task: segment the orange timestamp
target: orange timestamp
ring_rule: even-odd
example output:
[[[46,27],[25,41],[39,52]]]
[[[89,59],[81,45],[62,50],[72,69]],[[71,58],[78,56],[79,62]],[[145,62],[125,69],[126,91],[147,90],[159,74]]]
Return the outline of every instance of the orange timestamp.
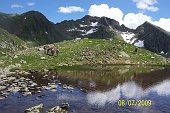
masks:
[[[146,106],[151,106],[152,105],[152,101],[150,100],[135,100],[131,99],[129,100],[118,100],[118,106],[133,106],[131,107],[135,106],[139,107]]]

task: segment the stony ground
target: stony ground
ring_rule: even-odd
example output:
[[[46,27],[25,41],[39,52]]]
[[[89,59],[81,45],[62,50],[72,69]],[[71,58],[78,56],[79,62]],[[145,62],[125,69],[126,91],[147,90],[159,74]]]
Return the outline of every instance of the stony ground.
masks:
[[[0,57],[0,66],[4,68],[12,69],[17,70],[35,70],[54,69],[61,66],[83,65],[86,64],[96,65],[101,64],[127,64],[148,65],[169,65],[169,59],[166,58],[146,50],[140,48],[139,47],[137,52],[135,52],[135,47],[122,41],[115,39],[111,40],[101,39],[80,39],[76,40],[77,39],[73,40],[61,42],[54,44],[54,46],[58,47],[60,52],[59,55],[53,55],[55,56],[45,54],[43,48],[44,47],[36,47],[30,48],[20,51],[14,52],[16,53],[12,56],[8,55],[8,54],[1,56]]]

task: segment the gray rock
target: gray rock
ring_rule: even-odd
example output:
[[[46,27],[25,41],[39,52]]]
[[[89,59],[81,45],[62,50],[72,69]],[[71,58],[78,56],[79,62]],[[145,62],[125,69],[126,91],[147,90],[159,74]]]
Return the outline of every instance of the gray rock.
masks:
[[[24,113],[40,113],[42,108],[43,108],[43,104],[39,104],[39,105],[29,108],[24,111]]]
[[[120,53],[119,57],[124,57],[129,58],[130,56],[126,53],[123,51],[121,52]]]

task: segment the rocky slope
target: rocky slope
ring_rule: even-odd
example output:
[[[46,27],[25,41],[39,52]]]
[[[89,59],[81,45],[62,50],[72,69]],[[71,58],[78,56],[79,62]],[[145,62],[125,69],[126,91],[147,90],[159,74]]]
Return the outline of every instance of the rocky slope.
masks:
[[[15,35],[11,34],[7,31],[1,28],[0,29],[0,55],[11,54],[15,52],[16,51],[21,50],[25,48],[26,48],[26,44],[19,38]]]
[[[60,23],[58,23],[57,22],[56,27],[62,29],[62,32],[66,32],[67,33],[73,38],[86,38],[84,37],[93,38],[104,38],[104,39],[116,37],[122,38],[120,34],[122,33],[120,32],[127,32],[127,31],[131,32],[135,32],[135,30],[130,29],[124,26],[125,25],[120,26],[119,22],[118,22],[115,20],[105,17],[100,17],[102,18],[97,17],[93,17],[88,15],[80,19],[73,21],[75,20],[70,20],[68,21],[66,20]]]
[[[100,17],[102,18],[96,17],[92,17],[87,15],[87,16],[84,17],[80,19],[74,21],[74,20],[65,21],[56,24],[56,27],[62,29],[62,32],[65,32],[70,35],[72,39],[77,38],[86,38],[84,37],[93,38],[105,38],[103,39],[117,38],[121,39],[128,43],[132,44],[135,46],[146,49],[148,50],[164,56],[170,56],[169,51],[170,53],[170,33],[148,22],[146,22],[141,25],[136,29],[130,29],[123,25],[120,25],[119,22],[116,21],[112,19],[105,17]]]
[[[83,17],[83,18],[76,20],[65,20],[59,23],[55,24],[49,21],[44,15],[39,12],[35,11],[30,11],[20,15],[14,14],[8,14],[0,13],[0,27],[1,27],[11,33],[16,35],[20,38],[28,43],[32,43],[29,45],[41,45],[49,43],[53,43],[65,40],[69,40],[79,38],[93,38],[108,39],[117,38],[123,40],[128,43],[134,45],[138,47],[143,48],[161,55],[169,57],[170,55],[170,33],[148,22],[146,22],[138,27],[137,29],[130,29],[123,25],[120,25],[116,20],[105,17],[93,17],[88,15]]]
[[[0,15],[0,27],[4,28],[5,29],[9,32],[16,35],[22,39],[22,40],[27,41],[33,43],[33,45],[40,45],[48,43],[53,43],[59,41],[61,41],[64,36],[55,28],[54,24],[47,19],[44,15],[39,12],[35,11],[31,11],[24,13],[20,15],[3,14],[2,12]]]
[[[133,38],[137,38],[136,42],[141,43],[139,42],[143,43],[143,47],[146,49],[156,53],[161,54],[165,56],[170,56],[170,34],[166,31],[148,22],[145,22],[145,23],[139,26],[136,30],[137,33],[135,37]]]

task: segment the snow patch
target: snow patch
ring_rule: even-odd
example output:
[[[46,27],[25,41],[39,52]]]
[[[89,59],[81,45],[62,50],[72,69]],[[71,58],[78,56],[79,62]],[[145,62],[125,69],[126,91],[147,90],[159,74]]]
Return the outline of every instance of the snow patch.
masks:
[[[66,31],[77,31],[86,32],[86,30],[81,30],[77,28],[72,28],[74,29],[70,29]]]
[[[91,25],[90,26],[94,27],[98,25],[98,22],[91,22]]]
[[[164,51],[161,51],[161,54],[165,54]]]
[[[134,38],[135,34],[130,32],[122,32],[121,37],[122,35],[123,39],[126,43],[130,43],[131,44],[136,40],[132,39],[134,40],[131,40],[133,36]],[[133,41],[133,42],[132,42],[132,41]]]
[[[76,31],[86,32],[86,30],[78,30]]]
[[[91,29],[84,34],[82,34],[83,36],[86,35],[91,34],[97,31],[97,30],[93,28]]]
[[[89,25],[84,25],[80,24],[80,27],[85,27]]]
[[[46,34],[48,34],[47,30],[45,33]]]
[[[66,31],[75,31],[79,28],[74,28],[73,29],[69,29]]]
[[[138,40],[138,42],[134,43],[135,46],[140,47],[144,47],[144,40],[140,41],[142,40]]]
[[[87,34],[85,35],[90,34],[96,32],[96,29],[91,29],[85,33]]]

